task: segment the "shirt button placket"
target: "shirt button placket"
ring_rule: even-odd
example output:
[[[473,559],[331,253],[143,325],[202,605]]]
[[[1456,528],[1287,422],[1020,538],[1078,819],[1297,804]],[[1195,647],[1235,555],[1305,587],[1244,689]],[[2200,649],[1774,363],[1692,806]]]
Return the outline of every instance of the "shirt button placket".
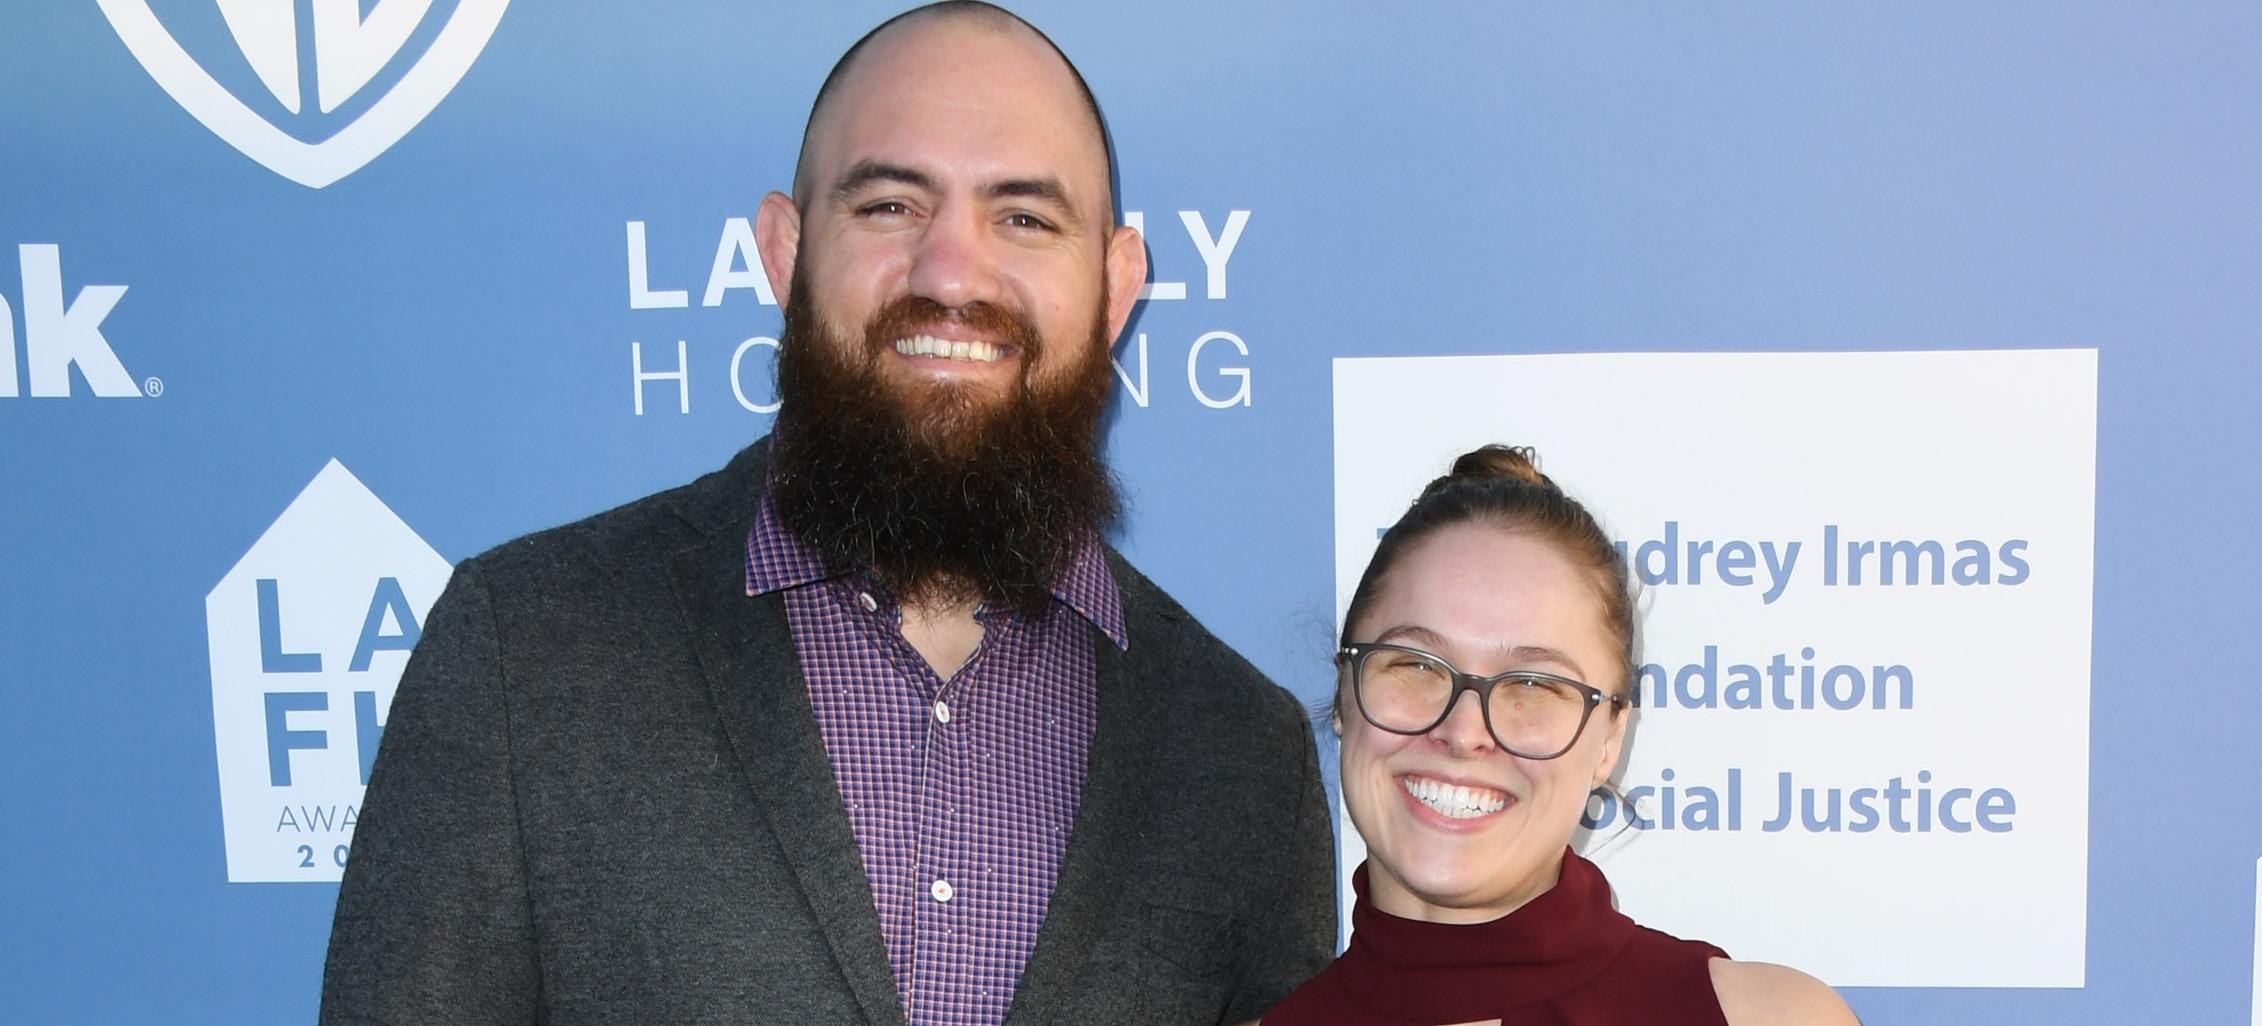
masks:
[[[926,901],[917,902],[915,962],[919,965],[919,978],[923,982],[912,1002],[931,1021],[937,1001],[947,1003],[944,982],[963,961],[953,946],[956,941],[952,927],[959,911],[953,904],[957,889],[948,876],[953,871],[947,811],[951,795],[947,783],[958,771],[948,733],[944,729],[951,717],[948,705],[939,695],[950,683],[929,677],[926,687],[943,686],[927,693],[927,719],[917,732],[927,741],[918,780],[917,844],[924,854],[920,872],[927,877]]]

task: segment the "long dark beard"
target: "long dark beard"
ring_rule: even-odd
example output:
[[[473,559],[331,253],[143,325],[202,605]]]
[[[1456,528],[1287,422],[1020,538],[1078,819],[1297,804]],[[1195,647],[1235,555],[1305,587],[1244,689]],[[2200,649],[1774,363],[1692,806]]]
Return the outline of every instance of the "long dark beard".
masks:
[[[834,338],[801,281],[796,281],[787,306],[776,367],[781,406],[773,430],[771,501],[784,526],[817,551],[834,572],[865,571],[906,603],[944,605],[978,599],[1040,619],[1049,614],[1052,587],[1082,544],[1113,522],[1118,510],[1117,490],[1100,457],[1100,418],[1112,386],[1103,318],[1096,313],[1089,338],[1063,341],[1092,355],[1070,375],[1051,383],[1032,383],[1028,371],[1047,344],[1028,323],[993,305],[978,303],[953,311],[921,298],[901,298],[874,314],[861,339]],[[918,394],[902,394],[880,374],[881,360],[895,358],[891,343],[906,332],[952,318],[1002,337],[1021,350],[1022,375],[1008,394],[992,398],[943,385]]]

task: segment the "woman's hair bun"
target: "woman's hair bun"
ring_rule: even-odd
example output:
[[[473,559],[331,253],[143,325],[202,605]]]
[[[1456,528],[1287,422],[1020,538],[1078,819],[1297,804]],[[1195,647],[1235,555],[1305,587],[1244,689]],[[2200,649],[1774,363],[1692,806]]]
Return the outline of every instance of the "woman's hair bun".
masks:
[[[1556,490],[1556,484],[1538,469],[1538,454],[1532,447],[1489,444],[1459,456],[1447,477],[1453,480],[1512,480]]]
[[[1467,452],[1454,461],[1449,473],[1433,480],[1379,540],[1346,610],[1342,639],[1347,645],[1375,626],[1366,619],[1377,594],[1408,552],[1436,533],[1461,524],[1537,537],[1592,573],[1602,595],[1604,616],[1623,660],[1619,678],[1630,686],[1635,678],[1636,624],[1625,556],[1587,509],[1539,471],[1537,453],[1530,447],[1491,444]]]

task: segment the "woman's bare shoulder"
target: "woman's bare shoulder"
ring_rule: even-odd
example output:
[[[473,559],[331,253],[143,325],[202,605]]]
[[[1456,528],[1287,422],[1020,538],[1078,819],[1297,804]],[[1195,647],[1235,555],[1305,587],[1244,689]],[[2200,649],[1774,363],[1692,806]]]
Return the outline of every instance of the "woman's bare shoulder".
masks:
[[[1776,964],[1715,958],[1710,963],[1710,974],[1723,1014],[1730,1026],[1859,1026],[1858,1020],[1841,997],[1824,982],[1797,970]]]

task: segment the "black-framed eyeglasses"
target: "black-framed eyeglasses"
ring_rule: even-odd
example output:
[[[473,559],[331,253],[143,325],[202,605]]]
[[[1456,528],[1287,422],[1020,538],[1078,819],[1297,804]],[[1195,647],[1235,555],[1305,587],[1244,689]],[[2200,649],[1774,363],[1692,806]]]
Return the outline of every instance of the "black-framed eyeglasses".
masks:
[[[1606,703],[1619,710],[1629,705],[1626,696],[1612,695],[1569,677],[1537,671],[1514,670],[1487,677],[1462,672],[1438,655],[1416,648],[1388,643],[1362,643],[1343,646],[1335,656],[1340,672],[1347,675],[1362,718],[1377,728],[1401,735],[1423,735],[1444,721],[1463,692],[1475,692],[1488,730],[1501,748],[1524,758],[1545,760],[1561,756],[1575,744],[1596,707]]]

